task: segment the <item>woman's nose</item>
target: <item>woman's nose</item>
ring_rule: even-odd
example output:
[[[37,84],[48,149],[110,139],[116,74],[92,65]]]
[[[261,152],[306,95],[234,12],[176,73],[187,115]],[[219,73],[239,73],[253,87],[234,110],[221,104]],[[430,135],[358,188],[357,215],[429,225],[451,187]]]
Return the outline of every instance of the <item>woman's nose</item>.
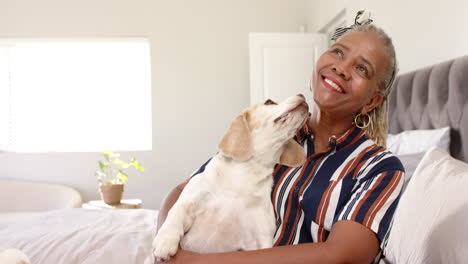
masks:
[[[332,69],[339,77],[341,77],[346,80],[349,78],[349,74],[344,65],[339,64],[335,64]]]

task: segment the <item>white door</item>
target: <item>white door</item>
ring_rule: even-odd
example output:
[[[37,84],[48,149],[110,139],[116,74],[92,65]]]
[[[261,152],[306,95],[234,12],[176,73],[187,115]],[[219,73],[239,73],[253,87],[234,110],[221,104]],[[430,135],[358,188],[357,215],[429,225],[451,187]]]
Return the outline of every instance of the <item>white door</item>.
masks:
[[[315,33],[250,33],[249,37],[250,69],[250,103],[255,104],[267,98],[274,100],[280,101],[292,95],[302,93],[310,100],[310,92],[307,86],[313,70],[316,61],[322,52],[326,50],[328,43],[327,35]]]

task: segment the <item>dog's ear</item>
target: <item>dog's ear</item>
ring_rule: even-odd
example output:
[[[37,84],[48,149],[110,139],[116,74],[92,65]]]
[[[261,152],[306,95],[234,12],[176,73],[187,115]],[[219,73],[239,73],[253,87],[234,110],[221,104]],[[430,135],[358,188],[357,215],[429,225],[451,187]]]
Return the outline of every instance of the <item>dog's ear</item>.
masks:
[[[305,162],[306,156],[305,152],[302,146],[293,139],[289,139],[291,140],[288,140],[284,147],[283,153],[280,157],[280,159],[279,163],[290,167],[299,167]]]
[[[236,117],[232,122],[229,128],[223,137],[218,145],[218,148],[223,155],[231,158],[238,161],[246,161],[252,157],[252,150],[250,130],[244,113]]]

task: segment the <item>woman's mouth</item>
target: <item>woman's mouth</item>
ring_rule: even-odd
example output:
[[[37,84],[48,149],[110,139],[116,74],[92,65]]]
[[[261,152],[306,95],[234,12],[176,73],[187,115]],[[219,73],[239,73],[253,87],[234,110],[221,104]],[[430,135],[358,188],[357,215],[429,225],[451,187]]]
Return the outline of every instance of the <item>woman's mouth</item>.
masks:
[[[325,86],[333,91],[338,93],[345,94],[346,92],[344,90],[339,84],[325,76],[322,76],[322,80],[323,80]]]

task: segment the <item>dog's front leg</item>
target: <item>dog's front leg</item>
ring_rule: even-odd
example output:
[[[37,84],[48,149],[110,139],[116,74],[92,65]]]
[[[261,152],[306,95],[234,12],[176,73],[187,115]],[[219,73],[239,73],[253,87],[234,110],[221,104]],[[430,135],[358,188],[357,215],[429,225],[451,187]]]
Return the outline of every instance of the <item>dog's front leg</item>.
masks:
[[[167,217],[164,223],[161,227],[153,241],[153,253],[155,257],[159,260],[167,260],[171,257],[175,255],[178,249],[179,243],[183,236],[190,228],[192,224],[193,220],[193,216],[191,215],[190,208],[192,203],[190,201],[178,200],[174,205],[169,212]]]

